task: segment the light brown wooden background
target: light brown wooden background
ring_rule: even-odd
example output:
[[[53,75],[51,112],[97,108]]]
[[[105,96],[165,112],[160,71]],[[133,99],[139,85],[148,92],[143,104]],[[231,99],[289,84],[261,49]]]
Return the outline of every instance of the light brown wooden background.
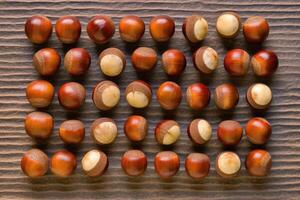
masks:
[[[39,1],[29,0],[1,1],[0,0],[0,199],[35,199],[39,198],[56,199],[92,199],[96,198],[127,199],[270,199],[300,199],[300,89],[300,0],[245,0],[186,0],[149,0],[122,1],[112,0],[98,1],[94,0],[82,1],[78,0],[62,1],[45,0]],[[58,105],[57,95],[48,111],[55,117],[55,126],[54,133],[46,144],[38,145],[25,134],[23,126],[24,115],[34,110],[27,102],[25,95],[25,87],[30,81],[40,78],[32,67],[32,54],[43,46],[35,46],[26,40],[23,26],[26,19],[35,14],[47,15],[54,23],[62,15],[76,15],[82,22],[82,35],[80,41],[76,46],[87,48],[92,55],[92,64],[86,76],[75,80],[84,84],[88,92],[85,105],[79,112],[68,112]],[[136,111],[129,108],[124,99],[124,89],[134,79],[142,78],[150,82],[154,92],[160,84],[169,79],[163,72],[159,63],[153,73],[146,76],[138,76],[132,68],[129,56],[137,46],[152,46],[160,53],[169,48],[178,48],[186,53],[188,63],[184,74],[177,81],[185,92],[188,84],[200,81],[208,85],[212,92],[219,83],[232,82],[236,84],[240,92],[240,101],[233,113],[223,113],[217,110],[212,101],[207,109],[202,112],[193,112],[188,108],[184,99],[177,111],[167,113],[161,110],[154,96],[151,106],[146,111]],[[239,177],[231,180],[223,180],[215,172],[214,161],[217,153],[223,150],[216,137],[216,126],[222,119],[236,119],[244,125],[249,118],[257,115],[266,117],[272,123],[273,133],[270,142],[264,147],[272,154],[273,160],[272,172],[268,178],[252,178],[247,175],[244,165]],[[91,98],[92,88],[100,81],[104,79],[98,68],[98,54],[107,47],[117,47],[126,52],[128,65],[120,78],[115,80],[119,85],[122,92],[121,103],[113,112],[101,113],[93,105]],[[251,72],[242,78],[231,78],[225,73],[222,63],[226,50],[234,47],[246,48],[252,55],[256,49],[263,48],[274,50],[280,58],[280,67],[272,79],[256,79]],[[24,176],[20,169],[19,162],[23,152],[33,147],[40,147],[50,156],[57,150],[68,148],[77,154],[78,166],[74,175],[68,178],[60,179],[49,173],[44,177],[32,180]],[[86,34],[86,25],[89,19],[96,14],[104,14],[112,17],[116,26],[123,15],[134,14],[140,16],[146,23],[147,29],[143,38],[139,44],[128,45],[121,41],[117,30],[110,44],[96,47]],[[271,27],[270,36],[261,48],[246,45],[241,33],[235,41],[225,43],[217,36],[214,26],[216,17],[223,11],[237,11],[243,20],[252,15],[261,15],[267,18]],[[171,149],[177,152],[181,158],[180,173],[170,182],[162,182],[154,172],[153,161],[154,155],[163,149],[155,141],[153,134],[154,125],[163,118],[172,118],[178,121],[182,128],[182,136],[179,142]],[[99,147],[91,141],[89,128],[94,119],[102,116],[111,117],[117,121],[119,129],[119,137],[113,145],[103,148]],[[245,90],[253,82],[265,82],[273,89],[274,97],[272,105],[266,113],[253,113],[245,101]],[[220,67],[213,76],[200,76],[192,65],[191,57],[192,51],[202,45],[207,45],[216,49],[220,56]],[[207,38],[202,44],[190,46],[182,36],[181,25],[184,17],[193,14],[203,15],[209,21],[209,33]],[[83,154],[93,148],[100,148],[109,155],[110,166],[106,174],[98,178],[88,178],[82,174],[80,162]],[[149,36],[148,25],[151,17],[161,14],[172,16],[176,22],[176,33],[168,45],[156,45]],[[127,150],[132,148],[142,149],[148,156],[148,169],[145,175],[137,179],[126,177],[120,167],[120,157]],[[76,148],[64,146],[57,133],[61,121],[72,118],[82,119],[86,126],[86,137],[82,145]],[[194,181],[186,175],[183,164],[186,155],[194,151],[207,153],[211,159],[211,174],[201,182]],[[131,144],[123,134],[123,122],[131,113],[142,114],[148,118],[150,125],[149,133],[145,141],[139,145]],[[205,147],[195,147],[188,138],[185,131],[188,123],[195,117],[202,117],[211,122],[214,131],[212,139]],[[61,67],[59,72],[51,81],[57,90],[62,83],[72,80]],[[244,137],[242,141],[234,150],[240,155],[243,162],[247,153],[253,148]],[[61,45],[53,32],[50,42],[44,46],[57,48],[62,57],[70,47]]]

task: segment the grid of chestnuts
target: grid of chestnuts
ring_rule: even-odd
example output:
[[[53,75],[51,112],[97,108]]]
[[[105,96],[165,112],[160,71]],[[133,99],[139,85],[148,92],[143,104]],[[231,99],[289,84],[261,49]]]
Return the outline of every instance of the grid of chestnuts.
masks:
[[[71,151],[61,150],[53,154],[50,160],[44,152],[38,149],[32,149],[24,153],[21,162],[21,167],[24,173],[30,177],[37,177],[45,175],[50,167],[52,174],[63,177],[70,176],[77,167],[76,157]],[[233,49],[228,51],[224,59],[224,67],[230,76],[245,76],[251,66],[256,76],[265,77],[271,76],[278,69],[278,59],[275,53],[269,50],[260,50],[251,57],[244,49]],[[217,136],[221,144],[227,147],[238,146],[245,131],[248,141],[255,145],[263,145],[267,143],[272,133],[271,125],[266,119],[259,117],[252,117],[243,128],[239,122],[232,120],[225,120],[219,123],[217,130]],[[216,22],[216,32],[224,39],[232,39],[236,37],[242,27],[245,40],[250,43],[262,43],[269,35],[269,26],[267,20],[259,16],[250,17],[242,24],[239,15],[234,12],[221,13]],[[121,92],[117,84],[112,81],[104,80],[95,85],[93,90],[92,99],[96,108],[103,111],[111,110],[119,104]],[[35,111],[28,114],[25,118],[25,130],[28,135],[38,141],[46,140],[52,133],[54,125],[53,116],[45,112]],[[99,69],[106,77],[116,77],[120,75],[126,66],[126,55],[119,49],[111,47],[102,51],[99,56]],[[26,90],[26,96],[30,104],[36,108],[44,108],[50,105],[54,97],[54,86],[46,80],[35,80],[28,84]],[[81,84],[76,82],[67,82],[58,89],[58,99],[61,106],[68,110],[77,110],[85,103],[86,93],[85,87]],[[72,48],[65,54],[63,66],[66,71],[70,76],[82,76],[88,71],[91,64],[91,56],[85,48]],[[92,18],[87,25],[87,33],[91,40],[100,45],[108,42],[113,36],[115,32],[115,26],[113,21],[109,16],[99,15]],[[124,92],[128,105],[134,108],[143,109],[150,105],[153,91],[150,85],[142,80],[135,80],[129,84]],[[33,64],[36,70],[41,76],[48,77],[55,74],[61,63],[61,57],[54,48],[42,48],[33,55]],[[46,17],[37,14],[27,20],[25,26],[25,34],[32,43],[39,44],[47,42],[52,33],[52,22]],[[90,129],[91,136],[98,145],[108,145],[114,142],[118,134],[118,128],[116,122],[110,118],[102,117],[93,122]],[[174,110],[179,106],[182,100],[182,91],[180,85],[170,80],[161,84],[156,91],[156,99],[163,110]],[[76,43],[79,39],[81,34],[81,23],[75,16],[63,16],[57,20],[55,27],[56,36],[64,44]],[[255,149],[250,151],[245,160],[245,164],[248,174],[252,176],[265,176],[269,173],[272,163],[271,155],[263,149]],[[105,173],[109,165],[108,156],[97,148],[86,152],[81,161],[82,171],[88,176],[99,176]],[[155,172],[163,179],[169,179],[177,173],[180,167],[180,158],[174,151],[163,151],[156,154],[154,161]],[[119,24],[119,32],[122,40],[129,43],[137,42],[143,37],[145,30],[145,24],[141,18],[137,16],[130,15],[122,18]],[[211,74],[219,67],[219,57],[217,51],[210,47],[204,45],[193,53],[193,64],[200,73]],[[208,23],[202,16],[194,15],[186,18],[182,25],[182,31],[185,38],[191,43],[198,43],[206,38],[208,30]],[[238,103],[240,97],[237,87],[230,83],[225,83],[216,87],[213,93],[213,97],[216,107],[221,110],[233,110]],[[139,150],[127,150],[121,158],[121,167],[128,176],[141,176],[147,168],[147,157],[145,153]],[[150,34],[155,42],[166,42],[172,37],[175,31],[175,22],[170,16],[161,15],[152,18],[149,25]],[[245,98],[252,109],[264,110],[268,108],[272,100],[272,91],[268,86],[262,83],[255,83],[248,88]],[[237,176],[242,165],[239,155],[231,151],[225,151],[218,154],[215,163],[215,169],[219,175],[226,178]],[[211,92],[205,84],[195,83],[188,86],[186,92],[186,103],[193,110],[199,111],[207,107],[211,99]],[[166,146],[174,144],[180,138],[181,130],[179,123],[173,120],[165,119],[157,124],[154,133],[157,143]],[[170,77],[178,76],[185,70],[187,61],[183,52],[177,49],[169,49],[162,54],[162,66],[165,73]],[[59,136],[63,142],[74,145],[79,144],[85,139],[85,125],[81,120],[72,119],[63,122],[59,128]],[[202,179],[208,175],[210,170],[210,158],[204,153],[190,153],[185,160],[185,168],[188,175],[195,179]],[[150,72],[156,65],[158,61],[158,55],[154,49],[147,47],[139,47],[131,55],[132,67],[139,72]],[[142,115],[131,115],[124,122],[124,133],[131,142],[140,142],[145,138],[148,132],[148,122]],[[204,119],[197,118],[191,121],[187,130],[187,135],[195,145],[204,145],[212,138],[212,127],[209,122]]]

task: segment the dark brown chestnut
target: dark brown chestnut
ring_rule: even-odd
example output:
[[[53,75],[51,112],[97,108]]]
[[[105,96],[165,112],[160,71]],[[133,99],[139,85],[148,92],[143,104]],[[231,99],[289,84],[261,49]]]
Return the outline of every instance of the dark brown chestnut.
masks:
[[[108,42],[113,36],[115,32],[115,27],[113,22],[111,18],[107,16],[103,15],[98,15],[96,16],[95,16],[88,22],[87,27],[87,31],[88,35],[95,43],[99,44],[103,44]]]
[[[40,108],[46,107],[50,105],[53,99],[54,93],[54,89],[53,85],[49,82],[44,80],[35,80],[28,84],[26,90],[26,95],[27,99],[31,105],[35,107]]]
[[[124,132],[127,137],[130,141],[137,142],[141,141],[144,139],[148,132],[148,124],[147,120],[143,117],[139,115],[133,115],[129,117],[128,117],[125,122],[124,125]]]
[[[234,85],[229,83],[225,83],[216,87],[214,95],[214,100],[217,107],[222,110],[230,110],[234,108],[237,104],[239,100],[239,93],[237,89]]]
[[[204,178],[209,174],[210,166],[210,161],[209,157],[205,154],[201,153],[190,153],[186,158],[185,163],[185,167],[187,174],[191,177],[195,179],[200,180]]]
[[[62,105],[64,108],[72,110],[73,109],[77,109],[81,107],[84,103],[86,95],[86,92],[84,86],[76,82],[70,82],[63,84],[59,89],[58,94],[58,98],[60,105]]]
[[[127,42],[135,42],[139,41],[142,37],[145,31],[145,26],[144,22],[140,17],[132,15],[130,15],[123,17],[120,21],[119,25],[119,29],[120,35],[122,39],[123,40]]]
[[[171,76],[179,76],[184,70],[186,66],[186,59],[184,54],[180,50],[174,49],[169,49],[162,54],[162,63],[165,73]]]
[[[180,165],[180,159],[178,155],[174,152],[170,151],[163,151],[156,154],[154,162],[155,170],[158,175],[163,179],[169,179],[174,176],[178,172]]]
[[[243,129],[240,124],[239,122],[232,120],[225,120],[220,123],[217,130],[217,135],[219,140],[223,145],[228,146],[233,146],[237,145],[240,141],[242,137],[243,133]]]
[[[257,76],[265,77],[270,76],[277,70],[279,64],[277,55],[272,51],[266,50],[262,50],[253,55],[253,56],[251,59],[251,65],[254,72]]]
[[[79,120],[66,120],[68,121],[64,121],[60,126],[59,131],[59,135],[62,140],[66,143],[71,144],[77,144],[81,143],[85,136],[85,128],[83,123]]]
[[[40,75],[45,76],[51,76],[55,74],[60,66],[61,60],[60,56],[56,50],[52,48],[45,48],[36,52],[33,57],[33,64],[36,70]]]
[[[21,166],[23,173],[30,177],[39,177],[44,175],[47,173],[49,166],[48,156],[42,151],[38,149],[32,149],[26,152],[25,152],[21,160]]]
[[[247,42],[256,43],[261,43],[268,37],[269,33],[269,25],[267,21],[264,17],[260,16],[251,16],[244,22],[243,26],[243,30],[244,38],[245,38]]]
[[[81,33],[81,26],[80,22],[76,17],[67,15],[69,16],[63,16],[58,19],[55,26],[55,31],[58,38],[61,42],[67,44],[71,44],[77,42],[80,37]]]
[[[157,42],[165,42],[169,40],[173,35],[175,31],[175,25],[174,20],[170,17],[165,15],[161,15],[159,16],[153,17],[150,22],[149,28],[151,36],[152,36],[153,40],[154,40]]]
[[[208,106],[208,105],[210,101],[210,92],[207,86],[201,83],[195,83],[188,86],[186,93],[187,102],[190,108],[191,108],[194,110],[201,110]]]
[[[52,24],[50,19],[44,16],[40,15],[35,15],[29,18],[28,18],[25,24],[25,33],[28,39],[33,43],[37,44],[41,44],[47,42],[50,37],[52,33]]]
[[[249,152],[249,153],[246,158],[246,168],[249,175],[254,176],[267,176],[270,171],[272,164],[272,158],[270,154],[266,151],[261,149],[256,149]]]
[[[77,163],[76,158],[74,154],[66,150],[59,150],[61,151],[57,151],[52,157],[50,162],[50,166],[52,173],[58,176],[65,177],[72,175],[73,171],[76,169],[77,165]]]
[[[266,119],[259,117],[254,117],[247,122],[245,129],[246,135],[248,139],[251,143],[261,145],[267,143],[267,142],[270,137],[272,132],[272,128],[270,124]]]
[[[182,97],[181,89],[179,85],[174,82],[170,81],[168,81],[163,83],[159,86],[159,87],[156,93],[157,99],[157,100],[162,108],[168,110],[172,110],[176,109],[179,105],[181,101]]]
[[[131,61],[134,68],[138,71],[145,72],[150,71],[156,66],[157,62],[157,53],[152,48],[144,47],[139,47],[132,53],[131,57]]]
[[[224,59],[224,67],[225,69],[230,75],[235,76],[245,76],[248,71],[248,70],[250,63],[250,58],[249,54],[245,51],[241,49],[233,49],[228,52],[227,53]]]
[[[145,171],[147,167],[147,158],[145,154],[142,151],[138,150],[130,150],[126,152],[125,152],[121,159],[121,165],[123,170],[127,175],[132,176],[138,176],[142,175]]]
[[[88,70],[90,66],[91,60],[90,54],[89,53],[86,49],[82,48],[72,48],[74,49],[70,49],[65,56],[64,61],[64,67],[65,69],[70,75],[75,76],[79,76],[85,74]]]

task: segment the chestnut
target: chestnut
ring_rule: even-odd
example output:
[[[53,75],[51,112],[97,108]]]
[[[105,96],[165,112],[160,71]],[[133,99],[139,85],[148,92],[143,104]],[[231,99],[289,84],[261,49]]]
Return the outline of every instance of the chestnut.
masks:
[[[138,42],[142,37],[145,31],[145,26],[144,22],[140,17],[132,15],[129,15],[124,17],[120,20],[119,27],[119,32],[122,40],[126,41],[127,42]]]
[[[215,166],[217,173],[221,176],[225,178],[229,178],[237,176],[241,168],[241,161],[239,157],[236,153],[230,151],[226,151],[221,153],[217,156]]]
[[[130,141],[137,142],[142,141],[146,136],[148,132],[148,124],[147,120],[143,117],[138,115],[133,115],[129,117],[128,117],[125,122],[124,125],[124,132],[127,137]]]
[[[216,30],[220,37],[227,39],[232,39],[236,37],[238,35],[241,28],[241,23],[240,18],[238,14],[234,12],[224,12],[217,18],[216,25]]]
[[[213,48],[205,46],[204,46],[200,48],[193,54],[193,59],[194,67],[201,72],[205,74],[210,74],[214,72],[217,68],[219,63],[219,58],[218,54]]]
[[[203,119],[194,119],[189,125],[187,131],[189,137],[195,144],[202,145],[206,143],[211,139],[212,133],[212,128],[209,122]]]
[[[196,43],[204,40],[208,32],[208,24],[206,20],[201,16],[197,15],[193,15],[185,18],[185,19],[182,26],[182,31],[185,37],[188,41],[192,43]]]
[[[181,133],[179,124],[176,121],[172,120],[163,120],[156,125],[155,132],[155,137],[157,142],[162,145],[171,145],[177,142],[177,141],[180,137]]]
[[[77,42],[80,37],[81,33],[81,26],[80,22],[76,17],[72,16],[61,16],[57,21],[55,27],[55,31],[58,38],[62,43],[67,44],[71,44]]]
[[[186,66],[186,60],[185,56],[180,50],[174,49],[169,49],[162,54],[162,62],[163,68],[166,74],[167,74],[170,76],[179,76],[184,70]]]
[[[245,76],[248,71],[248,70],[250,63],[250,58],[249,54],[245,51],[241,49],[233,49],[228,52],[227,53],[224,59],[224,67],[225,69],[230,75],[235,76]]]
[[[43,140],[49,138],[49,137],[52,133],[54,122],[53,118],[50,114],[43,112],[37,111],[36,111],[29,113],[25,118],[25,130],[28,135],[33,138],[39,140]]]
[[[253,56],[251,59],[251,65],[254,72],[257,76],[265,77],[270,76],[277,70],[279,64],[277,55],[272,51],[266,50],[262,50],[253,55]]]
[[[144,47],[139,47],[132,53],[131,57],[131,61],[133,66],[137,71],[144,72],[150,71],[156,66],[157,62],[157,53],[152,48]]]
[[[53,85],[49,82],[44,80],[35,80],[28,84],[26,90],[26,96],[28,100],[31,105],[38,108],[42,108],[46,107],[50,105],[53,99],[54,93],[54,89]]]
[[[50,162],[50,166],[52,173],[58,176],[62,177],[66,177],[72,175],[73,171],[76,169],[77,165],[77,163],[76,158],[74,154],[66,150],[59,150],[61,151],[57,151],[52,157]]]
[[[37,44],[41,44],[47,42],[50,37],[52,33],[52,24],[50,19],[44,16],[40,15],[35,15],[29,18],[28,18],[25,24],[25,33],[28,39],[33,43]]]
[[[101,53],[99,56],[99,65],[100,69],[104,75],[111,77],[115,77],[121,74],[124,69],[126,65],[126,61],[124,53],[120,50],[116,48],[108,48],[101,52]]]
[[[156,173],[163,179],[169,179],[177,173],[179,169],[180,165],[180,159],[178,155],[174,152],[170,151],[164,151],[157,153],[155,157],[154,164]]]
[[[110,118],[99,118],[93,122],[91,128],[91,135],[94,140],[99,144],[103,145],[110,144],[114,142],[116,138],[118,133],[118,129],[116,124],[114,120]]]
[[[268,140],[270,137],[272,132],[272,128],[270,124],[266,119],[259,117],[254,117],[247,122],[245,129],[246,135],[249,141],[254,144],[261,145],[265,144]]]
[[[100,110],[105,111],[109,110],[115,107],[119,103],[120,97],[120,92],[119,88],[114,82],[110,81],[103,81],[99,83],[98,83],[93,90],[92,98],[95,106]]]
[[[115,32],[115,27],[113,22],[111,18],[107,16],[103,15],[99,15],[95,16],[88,22],[87,27],[87,33],[91,40],[98,44],[103,44],[108,42],[113,36]]]
[[[190,85],[189,85],[186,92],[186,96],[187,102],[190,108],[191,108],[194,110],[201,110],[208,106],[208,105],[210,101],[210,92],[207,86],[201,83],[195,83]]]
[[[230,110],[234,108],[237,104],[239,100],[239,93],[237,89],[233,84],[229,83],[225,83],[216,87],[214,95],[214,100],[217,107],[222,110]]]
[[[36,70],[40,75],[45,76],[51,76],[55,74],[60,66],[61,60],[60,56],[56,50],[52,48],[43,48],[35,53],[33,57],[33,64]]]
[[[243,26],[243,30],[244,38],[245,38],[247,42],[256,43],[261,43],[268,37],[269,33],[269,25],[267,21],[264,17],[260,16],[251,16],[244,22]]]
[[[83,105],[85,101],[86,93],[84,86],[76,82],[70,82],[63,84],[59,89],[58,94],[58,98],[60,105],[67,109],[73,110],[74,109],[78,109]]]
[[[159,86],[159,87],[156,93],[157,99],[159,103],[162,108],[168,110],[172,110],[176,109],[179,105],[181,101],[182,97],[181,90],[180,86],[174,82],[168,81],[163,83]]]
[[[130,150],[126,152],[125,152],[121,159],[121,165],[123,170],[127,175],[132,176],[138,176],[142,175],[145,171],[147,167],[147,158],[145,154],[142,151],[138,150]]]
[[[157,42],[165,42],[169,40],[173,35],[175,31],[175,25],[174,21],[171,17],[164,15],[158,15],[160,16],[153,17],[150,22],[149,28],[150,34],[153,40]]]
[[[246,158],[246,163],[245,161],[247,171],[249,175],[254,176],[267,176],[270,171],[272,164],[272,158],[270,154],[266,151],[261,149],[256,149],[249,152]]]
[[[144,108],[148,106],[151,102],[152,95],[152,91],[150,85],[145,82],[140,80],[138,80],[131,82],[127,87],[125,92],[126,98],[126,99],[129,105],[135,108]]]
[[[91,62],[91,58],[89,53],[86,49],[82,48],[72,48],[74,49],[70,49],[66,54],[64,60],[64,67],[65,69],[70,75],[75,76],[79,76],[85,74],[88,70],[90,66]]]
[[[242,137],[243,133],[243,129],[240,124],[239,122],[232,120],[227,120],[223,121],[218,125],[217,134],[219,140],[223,145],[228,146],[233,146],[237,145],[240,141]]]
[[[185,168],[188,175],[193,178],[197,180],[200,180],[204,178],[209,174],[210,166],[210,161],[209,157],[205,154],[201,153],[191,153],[186,157],[185,164]]]
[[[266,85],[261,83],[257,83],[250,86],[247,91],[246,98],[248,103],[252,108],[257,109],[264,109],[268,108],[271,103],[272,99],[272,92],[270,88]]]
[[[38,149],[31,149],[23,154],[23,156],[21,160],[21,166],[23,173],[30,177],[39,177],[44,175],[47,173],[49,166],[48,156],[42,151]]]
[[[109,163],[108,159],[106,154],[101,151],[95,149],[87,152],[83,157],[81,161],[82,167],[82,169],[87,176],[93,177],[100,176],[103,174],[104,174],[108,167]]]
[[[71,144],[77,144],[81,143],[85,136],[85,128],[83,123],[79,120],[67,120],[62,123],[59,128],[59,135],[62,140],[66,143]]]

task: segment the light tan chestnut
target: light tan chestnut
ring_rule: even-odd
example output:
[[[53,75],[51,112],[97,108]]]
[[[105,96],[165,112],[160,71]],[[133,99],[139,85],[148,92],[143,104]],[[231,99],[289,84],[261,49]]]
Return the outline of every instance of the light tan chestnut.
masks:
[[[241,168],[241,161],[239,157],[236,153],[228,151],[226,151],[221,153],[217,156],[216,161],[215,167],[218,174],[223,177],[228,178],[237,176]]]
[[[206,20],[202,17],[198,15],[191,15],[193,16],[188,16],[183,23],[182,28],[183,33],[186,39],[191,42],[194,43],[200,42],[200,41],[204,40],[208,32],[208,24]]]
[[[87,152],[83,157],[81,161],[82,167],[82,169],[86,175],[93,177],[100,176],[107,170],[109,163],[106,154],[101,151],[95,149]]]
[[[207,143],[211,138],[212,134],[212,128],[209,122],[203,119],[194,119],[189,125],[187,130],[188,134],[188,135],[193,142],[200,145],[203,144]]]
[[[179,138],[181,134],[180,127],[178,123],[176,121],[172,120],[164,120],[157,124],[157,125],[155,129],[155,134],[156,140],[159,144],[166,145],[170,145],[175,143]]]
[[[120,91],[118,87],[114,82],[110,81],[102,81],[96,85],[93,91],[93,93],[92,98],[95,106],[100,110],[106,111],[111,109],[116,106],[119,102],[120,98]]]
[[[208,74],[209,74],[216,70],[218,66],[219,62],[219,58],[218,54],[214,49],[210,47],[205,46],[200,48],[193,54],[193,62],[196,69],[203,73]]]
[[[93,122],[91,129],[91,135],[92,137],[97,143],[102,145],[109,144],[113,143],[117,136],[118,132],[117,126],[113,119],[109,118],[99,118]]]
[[[272,92],[270,88],[266,85],[261,83],[257,83],[250,86],[247,91],[247,92],[246,96],[248,104],[255,109],[264,109],[268,108],[271,103],[272,99]]]
[[[126,98],[126,99],[129,105],[135,108],[143,108],[147,107],[150,103],[151,102],[152,92],[150,86],[150,85],[145,82],[140,80],[138,80],[131,82],[127,87],[125,92]]]
[[[237,13],[231,12],[224,12],[226,13],[222,13],[217,19],[216,25],[216,29],[219,35],[223,38],[230,38],[228,39],[234,38],[238,35],[241,28],[241,24],[239,15]]]
[[[101,52],[101,53],[99,56],[99,65],[100,69],[104,75],[108,76],[113,77],[117,76],[121,74],[126,65],[126,61],[124,53],[120,50],[116,48],[108,48]]]

